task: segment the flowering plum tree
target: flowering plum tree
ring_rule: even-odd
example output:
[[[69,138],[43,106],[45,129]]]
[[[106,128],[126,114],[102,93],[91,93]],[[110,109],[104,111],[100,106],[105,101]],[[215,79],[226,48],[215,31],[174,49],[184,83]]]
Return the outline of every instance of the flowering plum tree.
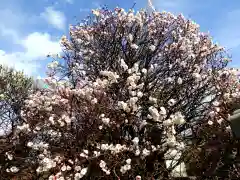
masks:
[[[70,27],[69,37],[63,36],[61,42],[64,54],[50,64],[47,81],[55,88],[44,90],[31,94],[26,101],[21,113],[24,122],[16,128],[11,140],[11,148],[6,148],[1,153],[1,171],[2,177],[27,176],[31,179],[119,179],[148,179],[152,178],[161,179],[170,179],[176,177],[186,177],[194,159],[191,150],[199,148],[202,144],[207,142],[206,136],[200,133],[207,129],[211,133],[211,128],[225,132],[228,126],[227,117],[230,110],[225,99],[232,97],[233,91],[223,85],[224,78],[229,79],[229,74],[223,75],[225,71],[230,72],[226,69],[227,61],[226,53],[223,48],[214,43],[208,34],[201,33],[197,24],[184,18],[183,15],[176,16],[165,12],[153,12],[149,14],[145,10],[141,10],[136,13],[131,8],[127,13],[121,8],[116,8],[112,11],[106,8],[94,10],[92,15],[79,24]],[[186,130],[191,131],[191,145],[185,134]]]

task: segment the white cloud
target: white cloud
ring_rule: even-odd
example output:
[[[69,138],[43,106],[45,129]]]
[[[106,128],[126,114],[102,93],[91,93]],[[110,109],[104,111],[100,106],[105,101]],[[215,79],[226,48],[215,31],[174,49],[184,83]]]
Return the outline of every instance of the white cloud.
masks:
[[[41,67],[41,60],[45,59],[46,55],[50,53],[57,53],[61,52],[61,48],[59,43],[60,42],[51,40],[50,34],[44,33],[35,32],[30,34],[21,40],[20,46],[24,48],[24,50],[22,51],[17,52],[7,53],[3,50],[0,50],[0,64],[4,64],[13,67],[17,70],[24,70],[25,73],[29,75],[38,75],[37,69]]]
[[[66,20],[66,18],[63,12],[56,10],[52,7],[46,7],[44,12],[42,14],[41,12],[41,17],[45,19],[48,23],[52,25],[56,28],[60,30],[64,30],[66,25],[65,26]]]
[[[51,50],[51,53],[56,53],[60,52],[60,46],[59,42],[55,41],[52,41],[50,35],[47,33],[43,33],[35,32],[30,34],[23,40],[23,41],[22,45],[24,46],[29,57],[41,57],[46,56]]]

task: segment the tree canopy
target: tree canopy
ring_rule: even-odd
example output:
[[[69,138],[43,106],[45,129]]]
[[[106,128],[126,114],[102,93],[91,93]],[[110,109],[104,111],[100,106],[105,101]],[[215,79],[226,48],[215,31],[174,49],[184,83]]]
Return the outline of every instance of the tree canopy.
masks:
[[[30,92],[21,109],[20,117],[22,121],[14,130],[0,153],[0,173],[3,178],[53,179],[132,179],[136,178],[149,179],[173,179],[177,177],[187,177],[194,176],[204,180],[211,176],[238,178],[239,169],[235,162],[237,156],[234,151],[238,145],[238,141],[231,132],[230,124],[228,118],[233,111],[232,105],[238,101],[239,97],[238,71],[227,68],[228,56],[223,47],[215,44],[209,34],[200,32],[199,25],[181,15],[175,16],[170,13],[155,11],[149,14],[143,9],[135,13],[132,8],[127,12],[121,8],[110,10],[106,8],[93,10],[91,15],[78,24],[70,26],[69,35],[62,37],[61,42],[64,53],[53,60],[49,67],[47,82],[52,88],[38,90]]]

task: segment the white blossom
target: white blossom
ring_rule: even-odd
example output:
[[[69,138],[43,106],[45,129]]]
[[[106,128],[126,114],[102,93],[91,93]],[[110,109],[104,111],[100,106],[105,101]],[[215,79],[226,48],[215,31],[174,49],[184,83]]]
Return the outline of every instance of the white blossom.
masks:
[[[184,116],[180,113],[182,112],[178,112],[174,115],[173,120],[174,124],[180,125],[185,123],[185,121]]]
[[[147,116],[148,119],[152,119],[152,117],[149,113]]]
[[[119,78],[119,76],[116,72],[106,71],[101,71],[100,74],[104,76],[108,77],[108,78],[112,83],[116,83],[118,78]]]
[[[138,177],[137,175],[135,179],[137,180],[141,180],[141,176],[138,175]]]
[[[96,104],[98,102],[96,98],[95,98],[91,100],[91,104]]]
[[[160,115],[158,111],[155,107],[151,106],[150,108],[149,106],[149,111],[153,119],[153,120],[158,121],[159,121],[159,119]]]
[[[150,151],[145,148],[144,148],[142,152],[143,156],[147,156],[150,155]]]
[[[102,122],[107,125],[109,124],[110,120],[109,118],[102,118]]]
[[[137,110],[137,105],[136,104],[138,100],[138,97],[132,97],[131,99],[130,97],[129,104],[130,108],[131,107],[133,112]]]
[[[131,165],[130,164],[126,164],[124,167],[126,171],[131,169]]]
[[[81,167],[79,166],[75,166],[74,170],[75,168],[75,171],[79,172],[81,169]]]
[[[72,164],[74,164],[74,162],[70,159],[67,161]]]
[[[157,148],[153,145],[151,145],[152,151],[153,152],[157,150]]]
[[[138,92],[137,95],[137,97],[141,98],[143,95],[143,93],[142,92]]]
[[[105,161],[101,160],[99,165],[101,168],[105,168],[106,164]]]
[[[80,173],[80,174],[85,175],[87,173],[87,169],[89,168],[83,168]]]
[[[217,101],[214,101],[213,104],[215,106],[219,106],[221,104]]]
[[[149,48],[151,51],[155,51],[156,47],[155,45],[150,45]]]
[[[129,164],[127,164],[125,165],[120,168],[120,173],[121,171],[123,175],[124,174],[129,170],[131,169],[131,165]]]
[[[216,121],[220,124],[225,120],[223,118],[220,118],[220,119]]]
[[[167,113],[165,108],[164,107],[160,107],[160,114],[162,115],[166,115]]]
[[[100,152],[96,151],[94,151],[94,156],[97,157],[101,154]]]
[[[140,48],[137,46],[139,45],[134,44],[131,44],[131,48],[136,49]]]
[[[213,125],[213,123],[210,119],[208,122],[209,125]]]
[[[11,153],[7,152],[6,151],[6,155],[9,160],[13,160],[13,155]]]
[[[50,116],[49,119],[49,121],[52,123],[50,124],[54,124],[54,117]]]
[[[22,131],[30,131],[29,126],[30,125],[25,123],[21,126],[17,126],[17,130]]]
[[[182,84],[183,82],[182,78],[179,77],[177,81],[178,84]]]
[[[106,175],[110,175],[110,170],[105,170]]]
[[[131,141],[136,145],[139,143],[139,139],[140,138],[136,137]]]
[[[124,60],[125,59],[121,59],[120,61],[121,65],[120,63],[121,67],[125,70],[124,71],[128,70],[128,67]]]
[[[74,180],[78,180],[82,178],[84,176],[80,173],[76,173],[74,177]]]
[[[177,142],[175,136],[170,136],[169,138],[168,136],[167,143],[170,147],[174,147],[175,146]]]
[[[135,156],[139,156],[140,154],[140,150],[138,148],[135,152]]]
[[[130,34],[128,36],[130,42],[134,41],[133,40],[133,36],[134,35]]]
[[[55,68],[59,66],[59,62],[58,61],[54,61],[48,64],[48,68],[54,69]]]
[[[128,112],[130,111],[130,107],[129,109],[128,104],[122,101],[119,101],[118,104],[119,107],[125,111]]]
[[[198,73],[193,73],[193,77],[198,81],[202,80],[201,79],[201,75]]]
[[[19,171],[19,168],[15,167],[17,166],[12,166],[10,169],[11,172],[16,173]]]
[[[165,126],[169,126],[173,124],[173,121],[170,119],[166,119],[168,120],[163,121],[163,125]]]
[[[128,164],[131,164],[131,159],[130,158],[126,160],[127,165]]]
[[[144,74],[148,73],[147,72],[147,69],[144,68],[140,71]]]
[[[156,105],[157,101],[157,98],[154,98],[150,96],[149,99],[149,101],[155,103]]]
[[[175,105],[176,101],[177,100],[171,99],[168,101],[168,105],[171,106]]]
[[[86,154],[88,154],[88,150],[87,151],[86,149],[82,151]]]
[[[136,96],[136,91],[130,91],[130,95],[132,96]]]
[[[66,171],[67,169],[66,165],[64,165],[61,167],[61,171]]]

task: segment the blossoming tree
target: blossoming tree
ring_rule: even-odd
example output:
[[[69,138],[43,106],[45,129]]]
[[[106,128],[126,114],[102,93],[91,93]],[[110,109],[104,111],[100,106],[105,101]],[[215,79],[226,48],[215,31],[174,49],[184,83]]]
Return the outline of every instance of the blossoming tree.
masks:
[[[223,48],[214,43],[209,35],[200,32],[197,24],[185,18],[181,15],[177,16],[164,12],[154,12],[150,14],[142,10],[135,13],[131,8],[127,13],[121,8],[117,8],[112,11],[106,8],[93,10],[93,14],[79,24],[70,27],[69,37],[62,36],[63,55],[54,60],[49,66],[47,82],[55,88],[43,90],[30,95],[21,113],[24,122],[16,128],[11,140],[12,147],[4,149],[1,155],[1,172],[3,177],[27,176],[31,179],[130,179],[148,179],[152,178],[163,179],[169,179],[179,176],[187,176],[188,166],[192,164],[193,156],[190,150],[201,146],[204,142],[204,135],[199,136],[199,127],[206,129],[217,127],[225,132],[228,126],[226,122],[230,107],[222,108],[227,95],[232,96],[228,88],[223,87],[223,73],[227,64],[227,58]],[[185,135],[186,130],[191,131],[191,145]],[[202,141],[197,139],[202,136]]]

